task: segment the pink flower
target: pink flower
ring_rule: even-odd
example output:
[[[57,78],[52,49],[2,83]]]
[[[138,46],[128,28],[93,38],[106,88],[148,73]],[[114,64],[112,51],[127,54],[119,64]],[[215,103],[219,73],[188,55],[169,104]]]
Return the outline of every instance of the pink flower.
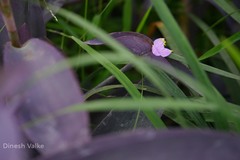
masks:
[[[165,46],[166,42],[164,38],[159,38],[155,40],[154,41],[154,42],[152,46],[152,53],[156,56],[160,56],[165,57],[169,56],[172,52],[173,51],[167,48],[165,48]]]

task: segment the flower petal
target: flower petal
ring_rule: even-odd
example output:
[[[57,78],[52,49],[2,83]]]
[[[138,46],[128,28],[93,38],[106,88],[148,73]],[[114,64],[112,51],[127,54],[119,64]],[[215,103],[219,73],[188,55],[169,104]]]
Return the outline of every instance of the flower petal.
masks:
[[[169,49],[164,47],[166,43],[165,39],[163,38],[159,38],[155,40],[154,41],[152,48],[152,52],[155,56],[159,56],[166,57],[170,55],[172,51]]]
[[[153,44],[154,43],[153,45],[161,46],[164,47],[166,42],[164,38],[159,38],[155,40],[154,40]]]
[[[167,48],[164,48],[161,53],[162,58],[163,57],[166,57],[170,55],[172,52],[173,51]]]
[[[154,45],[152,47],[152,53],[156,56],[161,56],[161,53],[164,48],[163,46],[161,49],[161,47]]]

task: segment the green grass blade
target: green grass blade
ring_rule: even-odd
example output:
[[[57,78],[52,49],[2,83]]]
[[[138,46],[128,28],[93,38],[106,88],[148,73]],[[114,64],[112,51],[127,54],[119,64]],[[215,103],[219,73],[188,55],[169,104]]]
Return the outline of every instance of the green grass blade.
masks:
[[[232,72],[229,72],[219,69],[215,67],[210,66],[202,63],[200,63],[200,65],[205,71],[216,74],[217,75],[223,76],[224,77],[233,79],[238,80],[240,80],[240,75],[231,73]],[[170,58],[180,62],[186,65],[187,65],[186,60],[184,59],[185,58],[179,55],[175,54],[173,56],[172,54]]]
[[[228,106],[228,104],[222,98],[221,100],[221,95],[217,95],[220,94],[216,91],[214,95],[213,94],[212,92],[209,92],[209,88],[208,88],[204,85],[201,83],[197,81],[192,77],[185,73],[179,70],[165,65],[157,62],[155,63],[151,61],[151,64],[157,67],[171,75],[179,80],[184,84],[190,88],[191,88],[197,92],[201,95],[205,95],[208,98],[210,98],[210,102],[217,103],[215,104],[219,107],[217,112],[212,115],[215,117],[215,122],[217,130],[218,129],[225,129],[223,130],[229,129],[228,119],[229,120],[235,121],[235,117],[232,116],[232,111],[227,108]]]
[[[169,93],[169,88],[167,88],[165,84],[169,82],[167,82],[162,80],[149,66],[138,57],[135,56],[131,53],[125,48],[115,40],[108,35],[107,33],[102,30],[91,24],[87,21],[82,18],[83,17],[78,16],[75,14],[62,9],[57,13],[61,14],[61,16],[65,17],[70,21],[75,24],[86,29],[88,29],[91,34],[93,34],[104,42],[110,47],[118,53],[116,56],[122,56],[127,59],[128,59],[130,63],[131,63],[140,71],[145,75],[145,77],[149,79],[152,83],[158,87],[165,96],[171,96],[171,93]]]
[[[225,64],[222,65],[220,61],[216,61],[212,60],[216,67],[216,65],[218,65],[222,67],[226,66],[226,69],[233,73],[218,71],[218,68],[216,71],[216,68],[212,67],[205,68],[205,70],[208,69],[210,69],[215,72],[215,74],[221,75],[225,77],[231,78],[236,80],[238,81],[234,81],[230,79],[223,78],[223,80],[227,88],[229,94],[233,102],[240,104],[240,101],[238,96],[237,96],[239,92],[240,82],[239,78],[240,73],[234,62],[235,60],[235,58],[230,58],[232,57],[228,54],[231,52],[226,52],[226,49],[219,52],[221,54],[219,54]],[[190,15],[190,17],[197,25],[207,36],[214,45],[218,45],[220,42],[219,38],[218,38],[216,33],[211,29],[212,27],[213,26],[210,27],[200,19],[197,17],[193,15]],[[203,68],[208,66],[204,65]]]
[[[206,75],[204,71],[200,67],[200,65],[191,47],[186,39],[181,32],[178,26],[175,26],[176,23],[174,19],[171,20],[172,16],[168,17],[168,14],[166,19],[165,17],[164,22],[167,23],[170,30],[172,35],[177,42],[178,46],[184,55],[188,63],[197,79],[199,79],[194,81],[193,85],[199,80],[203,84],[200,86],[201,90],[203,86],[207,91],[203,93],[207,98],[210,102],[215,103],[219,106],[219,110],[215,115],[215,119],[216,128],[221,129],[225,129],[229,127],[227,119],[231,119],[230,112],[227,108],[226,102],[218,92],[214,89]],[[88,22],[81,17],[65,10],[60,10],[58,13],[62,16],[68,19],[69,21],[78,26],[87,29],[90,33],[94,35],[101,40],[118,53],[116,56],[122,56],[130,61],[137,69],[143,73],[145,77],[149,79],[154,85],[160,89],[164,95],[168,96],[172,95],[165,86],[164,82],[159,77],[149,66],[149,64],[144,63],[141,59],[133,55],[126,49],[109,36],[107,33],[93,25]],[[167,10],[161,4],[165,5],[164,1],[158,1],[154,0],[153,2],[158,4],[156,8],[162,12],[161,10],[162,8],[164,13]],[[174,22],[173,24],[168,22]],[[165,16],[163,13],[163,17]],[[178,30],[173,30],[176,29]]]
[[[119,85],[117,84],[115,85],[109,85],[97,88],[89,91],[84,95],[85,99],[87,99],[95,94],[99,94],[101,92],[114,89],[123,88],[125,87],[123,85]],[[160,96],[163,95],[158,91],[160,90],[158,90],[153,87],[152,87],[145,85],[135,85],[135,87],[139,90],[147,92],[153,93]]]
[[[152,9],[152,6],[150,6],[144,15],[136,30],[136,32],[141,32],[146,22],[147,18],[148,18],[150,13]]]
[[[163,84],[159,84],[158,78],[157,77],[147,65],[138,58],[133,55],[125,48],[121,45],[115,40],[110,37],[107,33],[93,25],[88,22],[81,17],[75,14],[65,10],[61,9],[58,13],[62,16],[66,18],[73,23],[80,27],[82,27],[89,30],[93,35],[100,39],[107,45],[121,55],[116,54],[116,56],[122,56],[127,59],[136,66],[140,70],[150,79],[159,87],[162,89],[164,94],[166,95],[168,94],[166,90],[164,91],[163,87],[161,87],[165,85]]]
[[[122,18],[123,22],[123,31],[129,31],[131,30],[132,20],[132,1],[130,0],[124,0],[123,13],[123,18],[122,16],[123,20]]]
[[[215,55],[227,47],[227,45],[230,45],[240,40],[240,32],[238,32],[234,34],[217,45],[206,52],[199,58],[199,60],[203,60],[211,57]]]
[[[87,45],[85,43],[74,37],[71,38],[78,44],[91,55],[101,64],[118,79],[118,80],[125,88],[131,96],[135,99],[139,99],[141,98],[141,94],[140,93],[130,80],[126,77],[126,75],[122,73],[119,69],[108,60],[96,51]],[[153,111],[144,111],[145,114],[156,128],[164,128],[166,127],[157,114]]]
[[[164,1],[155,0],[151,0],[156,11],[158,15],[161,19],[168,30],[168,32],[171,37],[175,42],[175,44],[178,49],[183,55],[192,71],[193,75],[205,86],[207,87],[207,99],[218,104],[219,108],[218,113],[214,114],[216,128],[223,130],[229,129],[229,125],[225,118],[229,118],[232,117],[230,112],[226,107],[227,105],[225,100],[224,99],[211,83],[207,76],[205,72],[201,67],[196,55],[187,39],[184,35],[171,13]]]
[[[0,32],[1,33],[5,27],[5,25],[3,25],[2,27],[1,25]]]
[[[114,110],[121,111],[132,110],[136,110],[140,109],[144,111],[148,111],[160,109],[167,110],[165,109],[178,110],[197,111],[201,111],[205,110],[214,111],[218,108],[217,107],[214,103],[191,101],[184,99],[177,99],[173,101],[171,100],[173,99],[165,98],[150,98],[140,99],[136,100],[128,98],[120,99],[122,98],[113,98],[111,99],[105,99],[92,101],[74,105],[60,110],[55,113],[49,113],[49,115],[46,115],[41,117],[37,117],[36,119],[24,124],[23,127],[26,128],[45,122],[56,116],[60,116],[66,114],[85,110],[86,111],[103,111]]]
[[[212,0],[220,7],[235,20],[240,24],[240,13],[238,9],[229,1],[225,0]]]
[[[217,36],[213,30],[211,30],[211,27],[210,27],[200,19],[197,17],[193,15],[190,15],[190,17],[194,22],[194,24],[195,22],[200,29],[201,27],[201,31],[202,29],[203,31],[208,37],[214,45],[218,45],[220,42],[219,38]],[[222,59],[228,68],[231,72],[237,75],[240,75],[240,73],[236,66],[232,61],[230,56],[229,56],[225,50],[221,51],[220,50],[220,55]]]
[[[232,44],[227,41],[223,44],[227,46],[226,49],[236,64],[239,69],[240,69],[240,50],[234,45],[230,45]]]
[[[188,63],[188,64],[192,71],[195,77],[204,84],[208,86],[210,88],[212,88],[212,86],[209,80],[206,75],[206,73],[202,70],[198,61],[196,55],[193,50],[190,44],[184,35],[177,23],[173,17],[164,1],[155,0],[151,0],[155,8],[158,15],[161,19],[166,27],[169,31],[169,33],[173,40],[174,40],[177,47],[179,49],[186,59]]]

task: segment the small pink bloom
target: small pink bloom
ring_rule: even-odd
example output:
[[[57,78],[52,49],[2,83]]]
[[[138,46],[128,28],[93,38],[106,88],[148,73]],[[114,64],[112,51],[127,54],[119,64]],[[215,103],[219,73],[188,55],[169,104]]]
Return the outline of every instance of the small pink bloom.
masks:
[[[164,38],[159,38],[155,40],[154,39],[154,43],[152,47],[152,53],[156,56],[160,56],[165,57],[169,56],[172,52],[173,51],[167,48],[165,48],[165,46],[166,42]]]

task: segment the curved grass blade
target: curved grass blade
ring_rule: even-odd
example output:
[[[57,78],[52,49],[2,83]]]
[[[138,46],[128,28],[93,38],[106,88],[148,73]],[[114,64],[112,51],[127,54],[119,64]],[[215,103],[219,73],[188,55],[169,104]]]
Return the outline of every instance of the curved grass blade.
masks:
[[[113,74],[119,81],[119,82],[123,84],[123,85],[129,93],[134,99],[138,99],[141,98],[141,94],[140,93],[132,83],[126,76],[126,75],[122,73],[119,69],[108,60],[100,54],[85,44],[85,43],[74,37],[71,38],[84,49],[90,54],[101,64]],[[160,119],[156,112],[152,111],[146,111],[144,112],[149,119],[156,128],[161,128],[165,127],[165,125]]]
[[[228,118],[235,118],[231,116],[231,111],[227,109],[227,104],[225,100],[218,91],[214,88],[206,74],[201,67],[199,62],[190,44],[184,35],[170,11],[164,1],[152,0],[151,0],[155,8],[158,15],[161,19],[168,30],[168,32],[171,37],[175,42],[176,46],[183,55],[192,71],[194,75],[203,85],[207,87],[208,96],[207,97],[208,100],[218,104],[219,108],[218,112],[214,115],[216,128],[221,129],[229,129],[229,124],[223,119]]]
[[[240,24],[240,13],[238,9],[229,1],[225,0],[211,0],[213,1],[228,14],[236,21]]]
[[[132,4],[133,2],[128,0],[124,0],[123,11],[123,18],[122,16],[123,20],[122,18],[123,24],[123,31],[127,31],[131,30],[132,20],[133,16],[132,15]]]
[[[227,46],[232,44],[240,40],[240,32],[238,32],[234,34],[228,38],[224,40],[220,43],[203,54],[199,59],[199,60],[203,60],[211,57],[215,55],[227,47]]]
[[[122,85],[108,85],[106,86],[105,86],[98,88],[97,89],[88,91],[85,95],[85,99],[87,99],[95,94],[97,94],[101,92],[113,89],[124,88],[124,86]],[[163,95],[159,92],[160,91],[152,87],[145,85],[135,85],[137,89],[148,92],[153,93],[159,95]]]
[[[120,55],[125,57],[128,58],[131,63],[135,65],[137,69],[141,70],[146,76],[148,78],[158,87],[160,88],[164,95],[168,95],[169,97],[168,89],[163,82],[153,71],[148,69],[149,67],[144,63],[142,63],[142,61],[133,56],[125,49],[115,41],[113,39],[109,38],[105,32],[98,28],[90,24],[90,23],[78,16],[65,10],[62,10],[58,13],[62,16],[67,17],[69,21],[73,22],[74,23],[79,26],[89,30],[91,34],[95,34],[95,36],[102,40],[105,43],[118,52]],[[225,123],[222,123],[222,121],[220,126]],[[216,93],[212,93],[211,95],[215,94]],[[213,88],[211,87],[213,86],[209,87],[207,88]],[[219,93],[216,94],[219,95]],[[227,113],[229,112],[224,112]]]
[[[148,18],[150,13],[152,9],[152,6],[150,6],[144,15],[136,30],[136,32],[141,32],[141,31],[143,28],[146,22],[147,18]]]
[[[231,73],[232,72],[228,72],[224,70],[213,67],[202,63],[200,63],[200,65],[205,71],[216,74],[216,75],[220,75],[225,77],[237,80],[240,80],[240,75]],[[180,62],[186,65],[187,65],[186,61],[182,56],[175,54],[173,56],[172,54],[170,58]]]
[[[195,77],[205,85],[209,87],[209,89],[213,87],[212,86],[209,80],[206,75],[206,73],[202,70],[198,61],[195,53],[190,44],[184,35],[177,23],[173,17],[164,1],[152,0],[151,0],[155,8],[158,15],[161,19],[166,27],[169,31],[170,36],[171,36],[178,48],[187,60],[188,64],[192,71]]]

